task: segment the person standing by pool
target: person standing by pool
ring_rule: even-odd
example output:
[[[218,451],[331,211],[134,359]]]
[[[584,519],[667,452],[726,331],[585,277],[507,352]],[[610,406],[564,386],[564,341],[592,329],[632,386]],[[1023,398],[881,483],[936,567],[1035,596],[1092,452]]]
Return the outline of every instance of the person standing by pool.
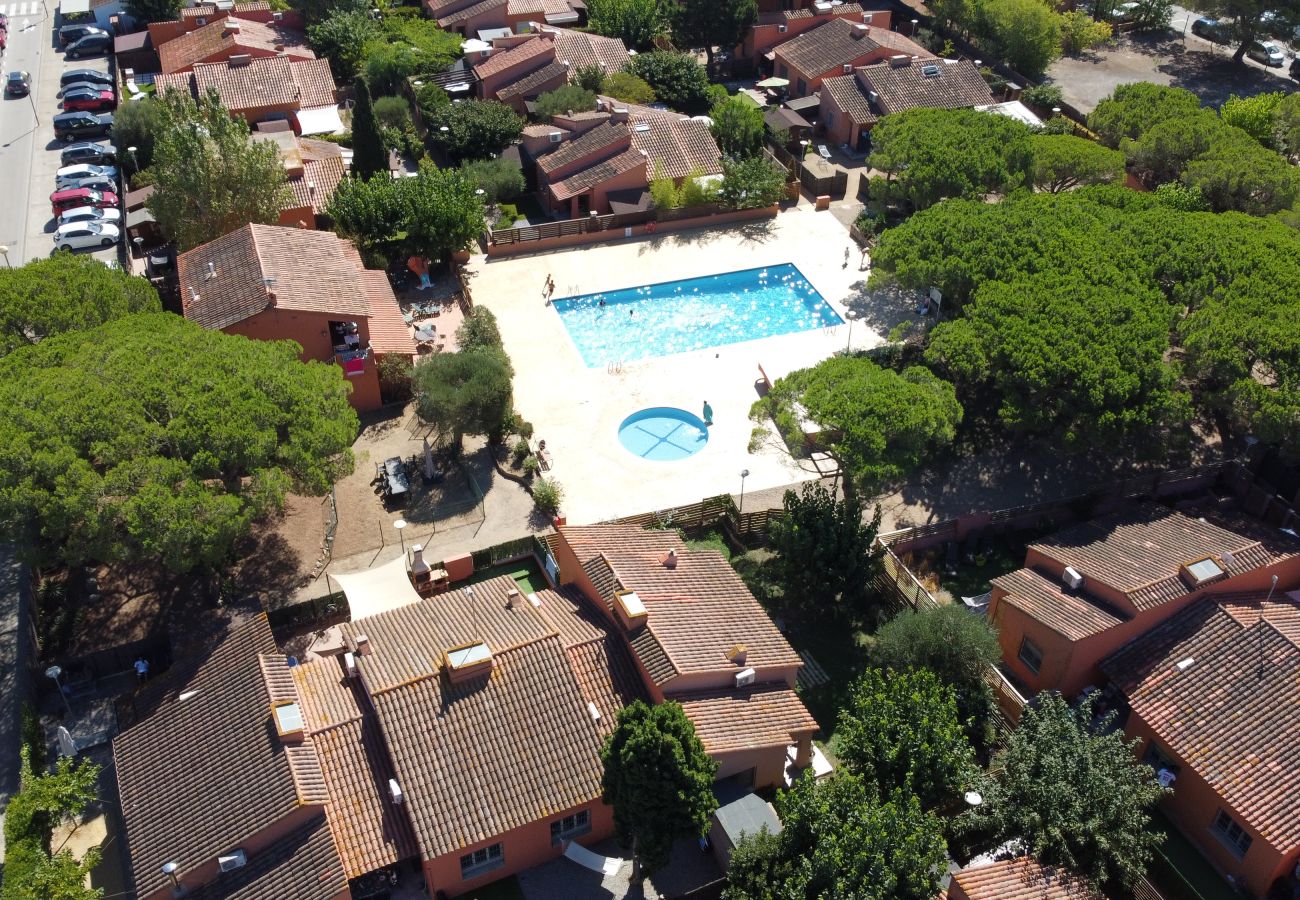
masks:
[[[703,416],[705,427],[713,425],[713,412],[712,408],[706,399],[703,403]]]

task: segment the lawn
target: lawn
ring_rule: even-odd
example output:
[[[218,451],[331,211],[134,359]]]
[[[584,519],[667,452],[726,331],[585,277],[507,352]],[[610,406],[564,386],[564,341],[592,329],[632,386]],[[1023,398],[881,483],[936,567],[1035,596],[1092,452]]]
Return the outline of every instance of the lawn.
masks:
[[[550,587],[533,557],[524,560],[476,571],[465,584],[475,584],[505,575],[514,578],[522,593],[536,592]]]
[[[1170,821],[1162,811],[1157,810],[1153,817],[1153,828],[1167,835],[1165,841],[1157,850],[1157,858],[1150,874],[1153,881],[1161,888],[1176,896],[1199,897],[1203,900],[1240,900],[1241,895],[1231,888],[1190,841]]]

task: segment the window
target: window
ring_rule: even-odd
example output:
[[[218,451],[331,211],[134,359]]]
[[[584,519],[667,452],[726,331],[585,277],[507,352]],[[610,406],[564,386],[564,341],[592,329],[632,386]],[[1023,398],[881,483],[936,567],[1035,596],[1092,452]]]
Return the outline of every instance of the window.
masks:
[[[1018,656],[1019,660],[1024,663],[1029,670],[1036,674],[1040,671],[1043,655],[1041,648],[1027,637],[1023,637]]]
[[[551,822],[550,827],[551,841],[552,845],[558,845],[565,841],[587,834],[591,831],[590,815],[588,810],[582,810],[574,814]]]
[[[503,847],[500,842],[461,856],[460,860],[461,876],[464,881],[501,867],[504,863]]]
[[[797,84],[797,91],[801,96],[807,94],[807,85],[804,79],[798,79]]]
[[[833,128],[834,124],[835,117],[833,112],[828,112],[826,116],[825,125],[827,129]]]
[[[1243,858],[1249,849],[1253,839],[1224,811],[1220,808],[1211,827],[1212,831],[1238,859]]]
[[[1146,752],[1143,757],[1143,762],[1156,770],[1167,769],[1176,773],[1180,768],[1165,751],[1153,739],[1149,742]]]

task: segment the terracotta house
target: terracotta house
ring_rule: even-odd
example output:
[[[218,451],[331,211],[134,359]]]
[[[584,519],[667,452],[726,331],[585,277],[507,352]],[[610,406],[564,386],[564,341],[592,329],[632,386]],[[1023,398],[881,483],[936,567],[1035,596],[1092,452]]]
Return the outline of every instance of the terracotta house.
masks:
[[[1132,510],[1099,518],[1066,530],[1029,546],[1023,568],[993,580],[988,615],[998,631],[1005,669],[1031,693],[1052,689],[1072,697],[1089,685],[1101,686],[1100,661],[1206,595],[1267,589],[1274,574],[1284,586],[1300,584],[1300,546],[1286,535],[1244,518],[1226,515],[1193,517],[1154,503],[1143,503]]]
[[[595,65],[607,73],[621,71],[631,59],[622,42],[616,39],[534,24],[535,35],[522,38],[517,37],[494,40],[489,50],[479,51],[472,68],[478,82],[479,96],[484,99],[495,99],[509,105],[521,114],[526,114],[526,102],[566,84],[574,70]]]
[[[179,256],[178,273],[184,316],[205,327],[262,340],[293,340],[302,347],[301,358],[340,365],[352,389],[350,403],[359,411],[376,410],[381,404],[377,361],[389,353],[414,358],[415,346],[384,272],[366,269],[354,245],[330,232],[251,224]],[[356,341],[348,340],[354,325]]]
[[[310,60],[315,58],[302,31],[287,26],[282,19],[263,22],[238,16],[223,16],[210,20],[195,16],[194,22],[207,22],[168,39],[162,39],[152,26],[153,42],[158,54],[163,74],[168,75],[190,71],[196,64],[225,62],[233,58],[238,60],[282,56],[292,60]]]
[[[279,224],[289,227],[316,228],[317,217],[321,215],[347,171],[347,165],[337,144],[295,136],[288,122],[273,121],[260,124],[253,133],[252,138],[275,144],[283,162],[287,181],[292,193],[291,200],[282,208]]]
[[[1295,752],[1295,738],[1300,732],[1300,591],[1278,589],[1270,600],[1267,590],[1203,597],[1104,661],[1101,669],[1123,693],[1131,711],[1125,724],[1126,736],[1137,739],[1143,761],[1172,777],[1171,793],[1161,802],[1169,818],[1219,871],[1254,896],[1290,896],[1299,885],[1294,874],[1300,859],[1300,765]],[[1268,893],[1280,884],[1281,893]]]
[[[824,78],[852,73],[854,69],[900,55],[924,59],[934,58],[929,51],[898,33],[863,22],[840,18],[831,19],[779,45],[772,51],[774,75],[789,80],[789,95],[796,98],[808,96],[818,90]]]
[[[277,25],[299,31],[305,30],[305,24],[300,13],[294,10],[274,11],[267,0],[251,0],[220,8],[212,3],[201,3],[181,9],[178,19],[174,20],[148,23],[146,27],[154,42],[158,45],[207,25],[214,21],[232,16],[244,20]]]
[[[991,860],[978,859],[954,874],[947,890],[939,898],[949,900],[1104,900],[1101,896],[1090,889],[1079,879],[1062,875],[1061,870],[1045,866],[1031,857],[1021,856],[1012,858]]]
[[[921,107],[945,109],[967,108],[990,104],[993,99],[987,83],[970,60],[928,59],[913,60],[910,56],[899,55],[886,62],[855,68],[852,74],[827,77],[821,82],[819,120],[828,138],[839,146],[847,145],[856,150],[866,150],[869,145],[869,133],[881,116]]]
[[[744,42],[736,51],[738,58],[757,62],[760,58],[769,63],[774,61],[774,48],[832,19],[842,19],[869,24],[874,27],[889,30],[891,22],[891,13],[887,10],[866,10],[858,3],[832,4],[814,4],[800,9],[781,9],[761,13],[747,35]]]
[[[198,98],[211,90],[217,91],[223,105],[235,115],[242,116],[251,125],[272,121],[285,121],[298,133],[316,133],[310,114],[313,110],[336,110],[336,88],[327,59],[294,60],[287,56],[251,57],[239,54],[220,62],[196,64],[187,72],[159,76],[154,80],[158,91],[182,90]]]
[[[440,0],[424,0],[424,4],[430,15],[442,29],[461,34],[468,38],[480,37],[486,40],[485,32],[497,32],[503,30],[519,34],[535,30],[537,25],[578,26],[586,23],[586,6],[579,0]]]

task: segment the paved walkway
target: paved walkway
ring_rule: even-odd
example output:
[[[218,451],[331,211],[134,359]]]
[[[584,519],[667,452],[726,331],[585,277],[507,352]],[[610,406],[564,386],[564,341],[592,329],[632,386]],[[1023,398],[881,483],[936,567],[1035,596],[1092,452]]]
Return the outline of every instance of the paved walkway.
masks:
[[[680,896],[722,877],[712,853],[702,852],[695,841],[679,841],[674,847],[669,864],[644,882],[635,885],[631,880],[632,862],[626,859],[615,874],[605,876],[585,868],[570,860],[561,858],[521,873],[517,876],[520,888],[527,900],[641,900],[647,898]],[[597,854],[622,858],[626,855],[611,838],[589,848]]]

